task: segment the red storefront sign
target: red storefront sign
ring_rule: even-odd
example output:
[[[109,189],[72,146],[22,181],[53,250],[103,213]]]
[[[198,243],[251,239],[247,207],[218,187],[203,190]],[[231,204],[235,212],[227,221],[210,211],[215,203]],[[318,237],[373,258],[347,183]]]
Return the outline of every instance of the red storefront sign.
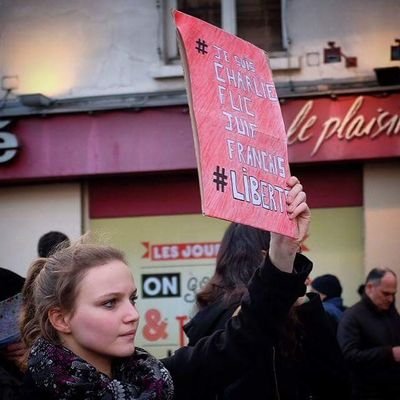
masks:
[[[195,169],[196,163],[189,115],[186,109],[179,107],[143,109],[139,112],[125,111],[113,111],[90,115],[86,114],[56,115],[45,117],[26,117],[11,122],[6,129],[17,136],[19,145],[18,154],[6,164],[0,164],[0,181],[8,181],[145,172],[172,171]],[[390,158],[400,156],[400,92],[385,95],[340,96],[336,99],[324,98],[286,100],[281,107],[288,135],[289,161],[293,163]]]
[[[0,181],[29,179],[74,177],[142,172],[185,170],[190,170],[196,167],[190,120],[187,108],[182,107],[146,108],[140,111],[114,111],[89,114],[85,113],[54,115],[43,117],[25,117],[11,122],[7,130],[17,135],[20,149],[16,157],[8,163],[0,165]]]
[[[288,136],[289,159],[292,163],[304,162],[350,160],[382,158],[400,156],[400,93],[383,96],[366,95],[362,96],[343,96],[335,99],[327,98],[322,98],[310,100],[290,100],[282,106],[282,110]]]
[[[165,244],[152,244],[148,242],[144,242],[142,243],[146,251],[141,258],[148,258],[152,261],[186,260],[191,259],[205,259],[210,258],[214,259],[217,255],[220,246],[220,242],[205,242]]]

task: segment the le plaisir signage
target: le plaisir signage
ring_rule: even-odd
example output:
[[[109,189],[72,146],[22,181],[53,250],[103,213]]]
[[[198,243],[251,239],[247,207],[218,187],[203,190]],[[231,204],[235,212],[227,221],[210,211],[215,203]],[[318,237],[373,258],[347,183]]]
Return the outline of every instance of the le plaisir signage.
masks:
[[[354,159],[374,159],[390,157],[396,157],[400,155],[400,93],[384,95],[342,96],[334,98],[299,99],[287,100],[282,106],[282,113],[284,118],[288,136],[289,158],[292,163],[303,162],[353,160]]]
[[[18,149],[18,142],[17,137],[13,133],[7,132],[4,128],[8,125],[10,121],[0,121],[0,164],[6,163],[11,160],[16,156]]]
[[[196,169],[196,163],[189,115],[180,106],[144,108],[139,114],[117,110],[92,115],[84,114],[55,115],[47,118],[27,117],[14,122],[12,134],[4,121],[0,122],[0,181],[10,180],[86,176],[153,171],[175,171]],[[360,161],[386,159],[400,156],[400,92],[383,93],[352,95],[339,95],[335,98],[323,97],[287,99],[280,105],[288,138],[289,164],[356,160]],[[250,165],[265,162],[263,149],[248,146],[249,152],[245,148],[238,155],[243,164]],[[23,144],[24,150],[17,158],[18,142]]]

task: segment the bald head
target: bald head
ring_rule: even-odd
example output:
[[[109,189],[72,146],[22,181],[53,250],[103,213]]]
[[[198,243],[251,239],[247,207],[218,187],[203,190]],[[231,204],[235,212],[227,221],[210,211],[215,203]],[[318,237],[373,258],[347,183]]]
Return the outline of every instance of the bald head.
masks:
[[[392,271],[388,269],[381,269],[375,268],[368,274],[366,282],[365,291],[366,294],[380,311],[387,311],[394,302],[397,289],[397,281],[396,274]]]

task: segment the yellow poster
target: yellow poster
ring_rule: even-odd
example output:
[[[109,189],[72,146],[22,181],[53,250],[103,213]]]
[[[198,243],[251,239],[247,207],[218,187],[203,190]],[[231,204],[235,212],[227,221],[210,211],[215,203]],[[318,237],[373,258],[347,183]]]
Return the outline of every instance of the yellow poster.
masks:
[[[90,221],[90,229],[103,240],[124,251],[134,275],[139,297],[137,305],[141,318],[136,339],[137,346],[143,347],[158,357],[163,357],[188,342],[181,328],[195,312],[195,293],[204,286],[214,271],[216,255],[218,251],[220,241],[229,222],[197,215],[167,216],[94,219]],[[363,209],[359,207],[316,209],[312,210],[312,221],[310,235],[303,244],[303,252],[315,263],[311,278],[327,273],[336,274],[341,281],[344,291],[343,295],[346,305],[350,305],[359,299],[356,290],[363,279]]]

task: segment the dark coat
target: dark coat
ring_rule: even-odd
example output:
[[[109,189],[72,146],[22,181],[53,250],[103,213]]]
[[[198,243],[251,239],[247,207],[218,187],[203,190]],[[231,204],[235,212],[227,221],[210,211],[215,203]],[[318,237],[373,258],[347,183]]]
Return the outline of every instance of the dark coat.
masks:
[[[0,358],[0,400],[15,400],[19,399],[21,394],[22,388],[23,374],[12,364]]]
[[[303,399],[332,399],[349,397],[349,385],[346,376],[343,371],[343,362],[340,356],[340,352],[325,315],[318,294],[309,294],[310,302],[299,307],[297,315],[298,320],[296,337],[297,351],[293,349],[293,353],[284,355],[279,350],[279,345],[269,349],[261,348],[257,358],[250,370],[244,371],[241,377],[233,384],[218,393],[218,399],[235,399],[252,398],[275,399],[278,392],[280,400],[288,399],[292,400]],[[208,335],[217,327],[222,326],[230,319],[237,304],[228,305],[218,302],[198,312],[195,316],[185,327],[185,331],[189,339],[189,345],[195,345],[200,338]],[[209,392],[206,398],[215,399],[216,393]]]
[[[299,327],[296,332],[298,348],[292,350],[297,355],[283,355],[279,348],[279,339],[286,320],[274,320],[267,316],[263,338],[254,338],[255,352],[247,350],[243,341],[243,347],[246,351],[239,354],[235,364],[236,372],[228,379],[222,379],[225,375],[224,370],[216,374],[213,368],[213,356],[208,361],[208,371],[214,376],[210,379],[220,379],[219,385],[208,385],[208,377],[199,369],[199,380],[203,379],[204,385],[188,386],[186,392],[179,393],[178,399],[204,400],[227,399],[231,400],[256,399],[306,400],[316,399],[348,399],[350,394],[350,389],[339,348],[322,306],[319,295],[310,293],[310,301],[298,308]],[[213,304],[199,312],[184,328],[189,340],[189,345],[197,347],[208,336],[233,323],[238,317],[231,318],[238,304],[225,305],[221,302]],[[280,299],[274,298],[281,283],[277,281],[264,286],[266,291],[271,290],[271,307],[261,309],[259,313],[280,312]],[[303,270],[308,276],[309,271]],[[274,331],[274,335],[267,334]]]
[[[274,344],[280,336],[281,329],[285,322],[292,305],[298,297],[304,294],[305,290],[304,280],[311,270],[312,264],[304,257],[300,255],[296,258],[295,267],[299,274],[289,274],[281,272],[271,265],[267,258],[265,266],[256,272],[249,285],[249,295],[244,296],[241,303],[241,311],[237,317],[230,318],[224,326],[224,330],[218,329],[208,336],[201,339],[192,347],[187,346],[177,350],[174,355],[166,359],[162,360],[172,375],[176,391],[176,399],[181,400],[215,398],[215,394],[219,391],[240,379],[243,375],[243,370],[250,371],[258,368],[257,364],[260,351],[271,353]],[[269,377],[263,381],[268,390],[272,390],[275,382]],[[240,400],[251,398],[257,399],[261,397],[252,397],[252,388],[248,387],[246,393]],[[272,364],[272,354],[270,358]]]
[[[396,363],[392,354],[392,346],[400,346],[400,316],[393,305],[387,312],[379,311],[369,298],[365,295],[358,303],[346,310],[339,324],[338,333],[338,340],[351,373],[355,394],[364,398],[389,399],[400,399],[400,363]]]

